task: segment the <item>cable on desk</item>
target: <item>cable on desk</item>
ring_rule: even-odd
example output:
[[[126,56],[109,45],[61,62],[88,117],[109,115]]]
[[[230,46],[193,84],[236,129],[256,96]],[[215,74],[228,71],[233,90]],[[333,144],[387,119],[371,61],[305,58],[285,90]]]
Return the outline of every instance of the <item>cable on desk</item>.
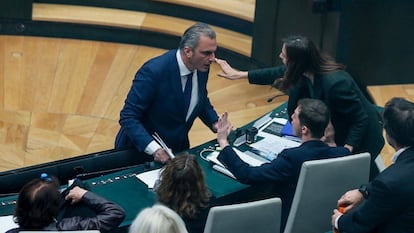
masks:
[[[199,155],[202,159],[208,162],[210,162],[210,160],[206,159],[208,158],[204,156],[204,153],[209,152],[211,153],[216,151],[215,149],[209,148],[204,148],[200,151]]]

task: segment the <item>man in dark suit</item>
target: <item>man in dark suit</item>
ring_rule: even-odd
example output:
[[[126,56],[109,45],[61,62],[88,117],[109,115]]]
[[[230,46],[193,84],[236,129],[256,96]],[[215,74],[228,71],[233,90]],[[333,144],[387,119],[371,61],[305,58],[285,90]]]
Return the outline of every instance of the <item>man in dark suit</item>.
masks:
[[[338,206],[344,207],[344,215],[335,208],[332,218],[332,225],[342,233],[350,232],[348,233],[378,232],[385,233],[414,232],[414,184],[413,186],[414,175],[414,103],[401,98],[392,98],[386,105],[383,113],[384,127],[388,143],[397,151],[392,158],[393,163],[368,184],[347,192],[338,200]]]
[[[218,158],[234,175],[240,182],[250,184],[268,183],[275,187],[275,195],[281,198],[282,202],[282,220],[281,225],[282,233],[286,223],[295,191],[301,168],[303,162],[311,160],[330,158],[347,155],[351,152],[346,147],[331,147],[320,140],[323,135],[329,121],[329,112],[326,106],[322,101],[314,99],[303,99],[298,102],[298,106],[292,116],[292,125],[294,134],[301,137],[302,143],[299,147],[286,149],[281,152],[274,160],[257,167],[252,167],[240,159],[232,148],[227,139],[232,127],[227,119],[228,117],[226,112],[219,120],[217,139],[222,149]]]
[[[207,96],[206,88],[210,65],[215,59],[215,53],[217,46],[215,32],[207,25],[203,23],[197,23],[185,31],[178,49],[169,51],[162,55],[146,62],[137,72],[123,108],[120,113],[120,123],[121,127],[115,141],[115,148],[135,147],[139,151],[143,151],[149,155],[153,155],[155,161],[165,163],[169,158],[168,153],[153,139],[152,135],[156,131],[173,153],[180,152],[189,148],[188,133],[194,121],[198,117],[215,132],[217,127],[218,117]]]

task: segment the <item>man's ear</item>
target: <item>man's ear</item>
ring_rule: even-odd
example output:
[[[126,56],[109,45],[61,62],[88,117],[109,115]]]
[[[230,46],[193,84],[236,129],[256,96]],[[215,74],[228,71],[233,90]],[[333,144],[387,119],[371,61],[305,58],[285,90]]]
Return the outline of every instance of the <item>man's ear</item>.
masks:
[[[190,47],[186,46],[186,48],[185,46],[183,50],[184,52],[184,56],[187,58],[191,58],[192,57],[192,53],[193,53]]]
[[[309,128],[307,126],[303,125],[301,127],[301,134],[304,135],[308,135],[309,133]]]

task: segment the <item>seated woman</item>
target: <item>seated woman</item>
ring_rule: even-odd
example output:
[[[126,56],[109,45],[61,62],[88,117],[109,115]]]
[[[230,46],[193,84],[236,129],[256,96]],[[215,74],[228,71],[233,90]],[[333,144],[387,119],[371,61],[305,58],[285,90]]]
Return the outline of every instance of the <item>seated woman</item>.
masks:
[[[196,159],[196,157],[189,154],[185,154],[176,157],[166,164],[160,175],[160,183],[156,190],[159,202],[167,206],[175,211],[183,218],[189,233],[203,232],[210,205],[210,199],[211,195],[206,185],[204,175],[201,168]]]
[[[179,215],[169,208],[162,205],[154,205],[153,207],[147,208],[141,211],[137,216],[130,227],[129,233],[187,233],[186,229],[185,224]]]
[[[16,233],[25,230],[48,230],[53,231],[76,230],[98,230],[102,232],[106,232],[116,227],[122,222],[125,217],[124,210],[119,206],[91,192],[77,186],[70,190],[63,200],[62,196],[59,189],[60,187],[56,178],[43,173],[41,178],[37,178],[24,185],[19,194],[15,211],[14,218],[15,222],[19,225],[19,228],[14,228],[5,233]],[[61,203],[66,200],[73,204],[81,202],[96,212],[96,216],[92,217],[86,217],[78,216],[56,220]]]

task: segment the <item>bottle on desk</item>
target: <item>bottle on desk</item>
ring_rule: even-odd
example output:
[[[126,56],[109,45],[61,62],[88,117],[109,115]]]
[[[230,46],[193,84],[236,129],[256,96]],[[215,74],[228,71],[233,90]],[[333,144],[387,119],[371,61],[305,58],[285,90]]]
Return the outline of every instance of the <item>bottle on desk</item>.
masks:
[[[255,142],[256,142],[256,138],[258,133],[258,129],[254,127],[249,127],[251,128],[246,129],[246,142],[247,144],[251,144]]]

